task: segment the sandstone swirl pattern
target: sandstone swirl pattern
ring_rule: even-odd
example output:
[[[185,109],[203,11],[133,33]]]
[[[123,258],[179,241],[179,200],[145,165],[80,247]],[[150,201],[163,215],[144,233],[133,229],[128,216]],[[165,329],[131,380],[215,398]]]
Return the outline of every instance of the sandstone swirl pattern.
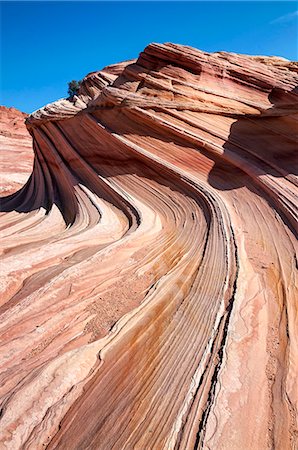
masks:
[[[60,100],[37,111],[26,120],[32,138],[35,158],[32,174],[22,190],[1,200],[2,289],[1,302],[1,449],[254,449],[297,449],[298,366],[297,299],[297,195],[298,65],[280,58],[252,57],[221,52],[212,54],[173,44],[150,44],[136,60],[112,66],[88,75],[73,100]]]

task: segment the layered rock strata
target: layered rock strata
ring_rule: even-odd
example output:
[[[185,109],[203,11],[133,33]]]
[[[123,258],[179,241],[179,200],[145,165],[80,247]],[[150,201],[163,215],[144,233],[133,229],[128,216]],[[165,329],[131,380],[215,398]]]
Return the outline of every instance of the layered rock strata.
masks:
[[[2,200],[1,232],[2,236],[1,356],[1,449],[252,449],[294,449],[297,444],[297,316],[297,119],[297,64],[280,58],[256,57],[220,52],[211,54],[188,47],[170,44],[150,44],[137,59],[87,75],[77,96],[50,104],[28,117],[27,126],[33,139],[34,167],[28,183],[18,192]]]
[[[14,108],[7,108],[0,105],[0,141],[1,157],[0,196],[12,194],[23,186],[29,177],[32,170],[33,159],[32,140],[25,125],[25,119],[27,115]]]

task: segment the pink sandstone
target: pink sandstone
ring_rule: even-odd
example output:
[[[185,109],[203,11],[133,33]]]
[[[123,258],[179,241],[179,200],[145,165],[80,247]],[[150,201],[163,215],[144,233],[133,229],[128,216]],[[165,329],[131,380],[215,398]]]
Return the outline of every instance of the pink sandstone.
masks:
[[[50,104],[30,115],[25,122],[33,140],[34,162],[31,177],[21,190],[1,200],[1,230],[1,390],[0,449],[203,449],[252,450],[297,448],[298,393],[297,232],[298,64],[281,58],[205,52],[175,44],[149,44],[136,60],[108,67],[85,76],[77,96]],[[30,164],[29,141],[21,126],[1,119],[1,148],[7,193],[24,181]]]
[[[27,114],[21,112],[14,108],[7,108],[0,105],[0,137],[1,159],[0,192],[1,196],[10,194],[21,188],[27,180],[32,170],[33,159],[32,140],[25,125],[24,121],[27,116]]]

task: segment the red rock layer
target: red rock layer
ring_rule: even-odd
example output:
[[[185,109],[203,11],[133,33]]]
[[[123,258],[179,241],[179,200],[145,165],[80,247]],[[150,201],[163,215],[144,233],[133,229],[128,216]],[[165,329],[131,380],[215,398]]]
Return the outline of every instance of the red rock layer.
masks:
[[[27,115],[14,108],[7,108],[0,105],[0,140],[1,162],[0,191],[1,196],[11,194],[19,189],[27,180],[32,170],[33,157],[32,146],[32,140],[25,125],[25,119]]]
[[[3,289],[1,315],[1,391],[2,399],[1,440],[3,448],[116,449],[294,449],[297,444],[297,260],[295,254],[297,231],[297,64],[278,58],[254,57],[225,53],[206,53],[185,46],[150,44],[135,62],[126,62],[86,76],[77,97],[49,105],[31,115],[26,123],[33,138],[35,157],[32,177],[20,192],[2,202],[7,213],[2,219],[3,243]]]

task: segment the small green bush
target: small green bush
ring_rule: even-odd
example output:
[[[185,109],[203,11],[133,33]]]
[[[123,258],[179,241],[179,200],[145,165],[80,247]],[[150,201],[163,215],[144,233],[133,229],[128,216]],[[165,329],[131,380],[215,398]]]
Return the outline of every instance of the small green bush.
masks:
[[[81,80],[77,81],[78,80],[73,80],[69,82],[68,83],[68,95],[71,97],[77,94],[81,83]]]

